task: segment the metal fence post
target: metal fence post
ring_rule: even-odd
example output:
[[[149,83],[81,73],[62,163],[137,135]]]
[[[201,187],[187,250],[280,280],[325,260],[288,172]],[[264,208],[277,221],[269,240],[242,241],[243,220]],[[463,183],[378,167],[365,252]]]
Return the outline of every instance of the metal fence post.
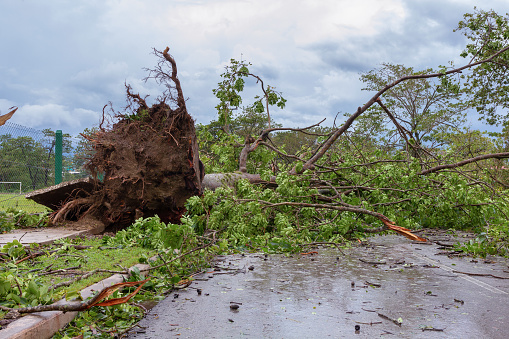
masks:
[[[62,153],[63,137],[62,132],[61,130],[57,130],[55,136],[55,185],[60,184],[62,181]]]

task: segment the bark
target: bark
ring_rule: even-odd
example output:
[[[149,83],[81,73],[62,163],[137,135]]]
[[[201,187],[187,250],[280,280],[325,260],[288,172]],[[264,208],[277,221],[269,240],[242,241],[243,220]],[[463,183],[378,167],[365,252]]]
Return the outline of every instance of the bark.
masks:
[[[495,153],[482,155],[472,158],[467,159],[456,163],[436,166],[432,168],[422,171],[418,174],[425,175],[437,172],[446,169],[450,169],[460,167],[471,163],[476,162],[483,160],[495,158],[496,159],[504,159],[509,158],[509,152],[504,152],[500,153]]]
[[[202,187],[210,190],[214,190],[220,187],[226,186],[229,187],[233,187],[237,181],[243,179],[247,179],[250,183],[255,184],[267,183],[266,181],[262,180],[258,174],[253,174],[238,172],[233,173],[222,173],[206,174],[202,182]]]

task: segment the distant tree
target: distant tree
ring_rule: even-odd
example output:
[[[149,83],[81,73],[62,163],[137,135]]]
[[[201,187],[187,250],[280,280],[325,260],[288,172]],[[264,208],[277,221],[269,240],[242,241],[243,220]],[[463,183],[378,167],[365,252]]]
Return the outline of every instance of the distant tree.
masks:
[[[475,108],[480,115],[480,119],[486,121],[489,125],[509,124],[509,115],[507,111],[509,107],[509,51],[500,52],[509,45],[509,13],[504,16],[497,14],[494,10],[486,11],[480,10],[474,7],[474,13],[468,13],[464,15],[464,20],[460,21],[455,31],[460,31],[468,38],[469,42],[461,55],[471,63],[491,57],[498,53],[494,58],[478,67],[472,68],[472,71],[462,76],[469,99],[470,105]]]
[[[257,110],[253,104],[252,106],[246,107],[242,109],[241,113],[236,114],[234,115],[230,125],[231,132],[240,136],[246,138],[257,136],[261,133],[260,132],[269,127],[269,121],[268,123],[266,112],[264,111]],[[273,121],[271,123],[271,127],[275,128],[282,127],[282,125]]]
[[[21,181],[23,189],[36,189],[51,185],[52,183],[50,179],[53,172],[54,164],[54,155],[48,151],[48,146],[36,141],[32,138],[27,136],[13,138],[11,135],[2,135],[0,138],[0,157],[2,160],[0,164],[0,181]]]
[[[435,134],[447,132],[459,128],[466,120],[466,110],[469,106],[463,102],[463,94],[460,90],[459,81],[452,79],[444,81],[438,78],[431,78],[427,79],[414,79],[403,82],[387,90],[382,97],[384,105],[402,127],[409,140],[419,146],[426,142],[433,142]],[[398,131],[390,117],[381,105],[373,105],[365,113],[357,119],[356,124],[357,131],[368,136],[378,136],[381,140],[394,146],[406,143],[399,137],[402,131]],[[379,92],[389,83],[407,76],[414,76],[432,73],[432,69],[417,71],[410,67],[388,63],[384,63],[381,67],[362,74],[360,78],[366,86],[363,90]]]
[[[55,131],[45,128],[42,132],[43,136],[37,140],[29,136],[14,137],[10,134],[0,135],[0,159],[2,159],[0,166],[0,181],[20,181],[24,189],[33,190],[53,185],[54,181],[54,172],[55,156],[54,152],[55,140]],[[73,149],[70,134],[63,134],[63,162],[64,168],[68,168],[72,167],[72,162]]]
[[[77,137],[79,141],[74,148],[71,160],[72,167],[74,170],[82,172],[85,171],[84,166],[87,160],[90,159],[94,152],[92,142],[89,140],[98,130],[97,126],[92,128],[85,128],[83,132]]]
[[[302,154],[302,152],[310,152],[316,147],[320,140],[322,138],[332,132],[332,127],[322,127],[318,126],[320,127],[315,127],[308,130],[307,133],[303,133],[300,131],[282,131],[274,134],[272,138],[274,143],[288,154]]]

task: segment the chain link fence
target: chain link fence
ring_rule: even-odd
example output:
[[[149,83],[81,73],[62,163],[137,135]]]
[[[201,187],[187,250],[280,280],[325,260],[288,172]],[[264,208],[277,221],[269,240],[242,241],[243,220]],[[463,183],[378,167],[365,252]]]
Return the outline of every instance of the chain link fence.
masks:
[[[24,210],[30,212],[41,212],[47,209],[43,206],[39,205],[32,201],[24,198],[24,194],[32,191],[50,186],[62,180],[66,181],[88,176],[81,169],[84,161],[78,157],[83,141],[66,134],[63,135],[61,147],[58,147],[56,132],[49,129],[38,130],[12,123],[6,122],[0,129],[0,212],[11,208]],[[55,174],[55,168],[61,173]],[[55,166],[55,158],[57,162],[57,166]]]

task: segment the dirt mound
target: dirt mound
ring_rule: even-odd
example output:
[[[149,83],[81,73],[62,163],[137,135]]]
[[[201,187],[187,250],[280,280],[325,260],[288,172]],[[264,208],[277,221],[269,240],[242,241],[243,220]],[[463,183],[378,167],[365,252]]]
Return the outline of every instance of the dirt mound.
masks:
[[[171,64],[173,72],[167,78],[173,82],[173,89],[177,91],[177,99],[171,99],[171,103],[178,105],[173,109],[163,100],[149,108],[144,100],[137,94],[132,94],[127,85],[128,101],[133,102],[137,108],[130,113],[117,114],[118,121],[109,128],[102,128],[92,136],[86,136],[93,146],[93,155],[86,165],[87,170],[98,180],[95,188],[89,196],[74,199],[66,203],[54,216],[54,222],[82,216],[91,213],[107,225],[114,225],[120,227],[131,224],[136,218],[157,215],[165,222],[178,222],[184,211],[184,203],[190,196],[202,194],[203,167],[199,159],[198,147],[193,119],[187,112],[180,85],[176,76],[176,66],[166,50],[161,54]]]

